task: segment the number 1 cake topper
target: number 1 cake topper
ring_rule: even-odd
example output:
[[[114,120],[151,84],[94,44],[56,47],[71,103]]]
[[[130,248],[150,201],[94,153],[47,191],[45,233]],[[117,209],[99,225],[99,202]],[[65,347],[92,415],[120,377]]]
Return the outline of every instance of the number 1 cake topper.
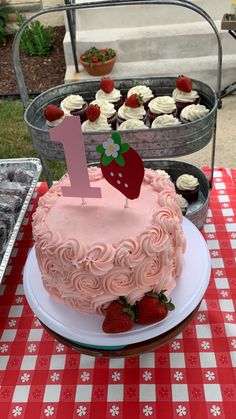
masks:
[[[117,133],[113,133],[110,139],[99,145],[96,147],[97,152],[101,154],[100,165],[104,178],[114,187],[120,191],[123,195],[132,200],[138,198],[144,175],[144,167],[142,159],[136,151],[127,143],[121,143],[121,136]]]
[[[86,197],[91,198],[101,198],[101,188],[97,187],[91,187],[90,185],[87,166],[83,135],[81,128],[80,116],[66,116],[62,122],[57,126],[53,128],[49,128],[49,132],[51,140],[63,143],[65,157],[70,181],[70,186],[62,186],[62,192],[63,196],[72,197],[82,197],[82,199]]]

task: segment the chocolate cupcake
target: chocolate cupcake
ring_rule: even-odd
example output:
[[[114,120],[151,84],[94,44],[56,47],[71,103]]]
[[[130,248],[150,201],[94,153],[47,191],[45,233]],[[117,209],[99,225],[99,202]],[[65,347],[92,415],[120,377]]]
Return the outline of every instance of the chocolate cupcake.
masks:
[[[126,99],[124,104],[120,107],[118,111],[118,115],[117,119],[119,124],[120,124],[129,119],[142,120],[145,124],[146,120],[146,112],[144,108],[141,95],[135,94],[133,94]]]
[[[119,90],[114,87],[114,82],[112,79],[108,78],[102,78],[100,82],[100,89],[96,92],[95,97],[96,100],[101,100],[106,101],[113,104],[115,108],[116,112],[118,110],[123,103],[123,99],[120,90]]]
[[[150,101],[151,100],[152,100],[154,96],[151,90],[148,86],[142,85],[139,85],[135,86],[128,90],[127,97],[131,96],[133,94],[137,94],[142,96],[143,104],[146,111],[148,110],[148,105]]]
[[[209,109],[207,109],[204,105],[194,104],[193,105],[189,105],[184,108],[181,112],[180,117],[180,121],[181,119],[182,123],[187,123],[192,122],[199,119],[204,117],[205,116],[209,113]]]
[[[86,119],[86,110],[88,106],[88,103],[84,100],[82,96],[78,95],[70,95],[63,99],[63,100],[60,105],[63,110],[69,112],[70,112],[71,115],[76,116],[80,116],[81,122],[82,124]]]
[[[186,174],[182,174],[184,175],[179,176],[176,181],[175,184],[175,188],[177,193],[182,195],[188,202],[189,203],[197,200],[198,198],[199,191],[200,187],[198,179],[192,175]]]
[[[175,117],[176,115],[176,107],[175,100],[170,96],[158,96],[150,101],[148,105],[148,109],[147,114],[149,118],[150,124],[151,126],[153,122],[158,116],[167,115],[171,115]]]
[[[90,103],[91,104],[95,105],[99,106],[99,107],[101,111],[101,115],[107,118],[108,124],[110,124],[113,130],[116,130],[117,122],[117,113],[115,109],[114,104],[108,102],[103,100],[95,100]]]
[[[172,95],[176,103],[177,109],[177,115],[175,116],[179,117],[181,113],[181,112],[185,107],[190,105],[193,104],[198,104],[200,101],[200,97],[197,91],[193,90],[192,89],[192,81],[189,77],[185,76],[179,76],[176,80],[176,88],[173,90]]]

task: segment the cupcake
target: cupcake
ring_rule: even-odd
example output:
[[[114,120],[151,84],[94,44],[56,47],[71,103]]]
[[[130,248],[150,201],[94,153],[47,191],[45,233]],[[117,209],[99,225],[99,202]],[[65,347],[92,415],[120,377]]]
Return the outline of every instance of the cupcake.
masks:
[[[164,114],[166,115],[162,115],[155,118],[151,126],[151,128],[162,128],[166,127],[175,126],[181,125],[181,121],[177,118],[176,118],[171,114],[172,115]]]
[[[188,202],[181,194],[178,195],[179,199],[179,203],[182,214],[184,215],[186,214],[189,203]]]
[[[110,124],[109,125],[106,117],[101,115],[101,111],[99,107],[99,106],[91,104],[90,104],[86,110],[86,114],[87,120],[84,121],[81,126],[83,132],[105,131],[112,129]]]
[[[53,104],[48,104],[44,110],[44,114],[48,127],[50,127],[52,128],[57,126],[64,120],[65,116],[69,116],[71,114],[68,112],[64,111],[55,105]]]
[[[114,86],[114,82],[112,79],[108,78],[102,78],[100,81],[100,89],[96,92],[95,96],[96,100],[101,100],[106,101],[113,104],[115,108],[117,111],[122,104],[123,102],[122,96],[120,90],[116,89]]]
[[[141,95],[133,94],[125,100],[125,102],[118,110],[118,123],[120,124],[125,121],[131,119],[140,120],[144,122],[145,124],[146,118],[146,112],[144,108],[142,99]]]
[[[116,130],[117,118],[117,113],[114,107],[114,104],[108,102],[103,100],[95,100],[90,103],[91,104],[95,105],[99,106],[99,107],[101,111],[101,115],[107,118],[108,124],[110,124],[113,130]]]
[[[194,104],[198,104],[200,100],[200,98],[198,92],[194,90],[192,90],[192,80],[189,78],[185,76],[179,76],[176,80],[176,87],[172,93],[172,97],[173,97],[176,103],[177,109],[177,116],[179,116],[183,108],[189,105]]]
[[[177,193],[182,195],[188,202],[189,203],[197,200],[198,198],[199,190],[200,188],[198,179],[192,175],[184,174],[180,176],[176,179],[175,185],[176,191]]]
[[[175,116],[176,114],[176,107],[175,100],[170,96],[158,96],[150,101],[148,105],[148,111],[147,113],[149,118],[150,124],[151,125],[156,117],[166,114]]]
[[[151,90],[148,86],[142,85],[138,85],[133,87],[128,91],[127,96],[128,97],[135,93],[141,95],[143,100],[143,104],[146,111],[147,111],[148,107],[148,104],[150,101],[154,96]]]
[[[192,122],[199,119],[204,117],[205,116],[209,113],[209,109],[207,109],[204,105],[194,104],[193,105],[189,105],[184,108],[181,112],[180,116],[180,120],[184,123]]]
[[[86,110],[88,106],[88,103],[84,100],[82,96],[78,95],[70,95],[63,99],[63,100],[60,105],[63,110],[69,112],[70,112],[71,115],[76,116],[80,116],[81,122],[81,123],[85,121],[86,119]]]

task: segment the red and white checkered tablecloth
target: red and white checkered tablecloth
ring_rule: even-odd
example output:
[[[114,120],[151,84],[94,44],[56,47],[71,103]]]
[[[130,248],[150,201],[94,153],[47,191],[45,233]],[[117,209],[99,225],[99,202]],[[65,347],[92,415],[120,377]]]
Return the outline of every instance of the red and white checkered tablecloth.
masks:
[[[212,267],[211,281],[196,317],[180,335],[158,350],[138,356],[117,359],[95,358],[79,354],[57,342],[45,331],[29,307],[24,295],[22,283],[22,271],[29,249],[32,245],[31,230],[31,217],[37,205],[38,197],[46,191],[46,184],[40,184],[35,193],[14,249],[3,283],[0,288],[0,417],[4,419],[9,418],[51,418],[64,419],[77,418],[92,419],[115,418],[129,419],[150,418],[166,419],[179,418],[204,419],[209,418],[236,419],[236,313],[236,171],[219,168],[214,171],[215,181],[206,223],[202,232],[207,241],[211,253]],[[209,168],[204,169],[209,175]]]

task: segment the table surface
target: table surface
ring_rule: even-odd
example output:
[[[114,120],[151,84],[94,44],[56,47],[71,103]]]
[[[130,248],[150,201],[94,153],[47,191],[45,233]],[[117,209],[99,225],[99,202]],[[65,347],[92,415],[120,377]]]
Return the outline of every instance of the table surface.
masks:
[[[235,313],[236,301],[236,170],[217,168],[214,173],[214,183],[207,220],[202,232],[208,244],[212,262],[212,271],[210,284],[195,318],[182,332],[168,343],[155,351],[136,356],[114,359],[110,358],[97,358],[77,353],[55,340],[44,329],[29,307],[24,295],[22,281],[22,271],[29,249],[32,245],[31,226],[31,217],[37,205],[38,198],[46,191],[46,184],[40,184],[34,195],[17,240],[3,283],[0,287],[0,418],[49,418],[66,419],[83,417],[92,419],[115,418],[129,419],[150,418],[172,419],[181,417],[195,419],[215,418],[236,419],[236,317]],[[209,175],[209,168],[204,168],[205,172]]]

